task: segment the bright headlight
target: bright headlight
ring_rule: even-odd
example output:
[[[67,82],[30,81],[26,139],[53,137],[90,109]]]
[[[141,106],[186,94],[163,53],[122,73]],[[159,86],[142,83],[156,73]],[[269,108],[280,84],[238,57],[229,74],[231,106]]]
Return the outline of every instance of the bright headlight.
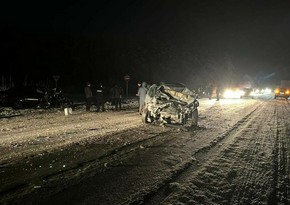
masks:
[[[245,95],[245,91],[239,90],[241,91],[237,91],[237,94],[241,96],[244,96]]]
[[[225,98],[230,98],[228,97],[232,96],[233,91],[228,89],[226,90],[225,91],[223,95]]]
[[[271,89],[267,88],[266,87],[265,92],[266,94],[270,94],[272,92]]]
[[[229,89],[225,90],[225,91],[223,95],[224,98],[240,98],[240,96],[245,94],[245,92],[240,90],[234,90]]]

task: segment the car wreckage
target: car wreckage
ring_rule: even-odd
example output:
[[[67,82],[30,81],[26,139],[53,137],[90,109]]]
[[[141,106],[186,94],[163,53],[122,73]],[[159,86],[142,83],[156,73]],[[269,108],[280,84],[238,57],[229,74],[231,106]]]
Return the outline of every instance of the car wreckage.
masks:
[[[146,95],[144,108],[142,114],[142,119],[143,123],[173,124],[180,125],[187,127],[192,127],[198,125],[198,110],[199,102],[197,99],[197,95],[182,84],[164,84],[158,85],[154,84],[149,87]]]

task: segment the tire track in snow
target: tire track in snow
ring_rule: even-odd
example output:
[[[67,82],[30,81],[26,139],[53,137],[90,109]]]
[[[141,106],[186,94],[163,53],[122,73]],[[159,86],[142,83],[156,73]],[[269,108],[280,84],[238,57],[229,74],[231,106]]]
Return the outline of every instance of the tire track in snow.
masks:
[[[241,141],[241,137],[238,138],[237,137],[238,143],[242,142],[242,143],[246,142],[247,146],[243,149],[236,149],[238,155],[234,155],[230,157],[238,157],[235,159],[236,161],[240,155],[244,163],[242,167],[244,170],[242,175],[238,177],[239,181],[235,189],[235,193],[231,200],[231,204],[245,204],[250,203],[261,204],[265,204],[271,190],[269,188],[270,183],[272,174],[269,170],[270,165],[271,153],[273,148],[274,138],[274,132],[270,125],[275,125],[275,118],[272,114],[272,110],[270,110],[267,104],[267,108],[260,111],[259,115],[255,117],[251,123],[250,127],[255,127],[254,133],[244,133],[247,135],[242,136],[243,140]]]
[[[275,115],[277,123],[275,144],[273,154],[273,175],[274,181],[272,186],[273,190],[269,199],[269,204],[290,204],[290,198],[289,194],[290,190],[290,178],[289,180],[290,174],[289,168],[290,148],[290,138],[289,140],[290,132],[289,120],[290,118],[290,109],[288,101],[277,101],[275,111],[276,109]]]
[[[223,134],[218,136],[216,140],[212,141],[212,143],[210,143],[210,145],[203,149],[200,149],[200,152],[196,152],[198,155],[199,153],[201,157],[204,156],[210,152],[214,155],[216,151],[216,147],[218,146],[225,147],[220,143],[224,143],[223,141],[228,138],[231,134],[232,133],[236,132],[237,129],[245,123],[246,123],[249,118],[254,114],[256,109],[248,115],[237,123],[235,126],[230,129],[230,131],[226,132]],[[172,177],[174,182],[175,177],[179,177],[180,173],[182,176],[182,172],[187,170],[188,166],[191,167],[192,163],[195,160],[189,159],[188,160],[189,164],[187,165],[184,161],[185,166],[180,166],[180,168],[173,171],[175,171],[171,176],[170,180]],[[86,168],[90,168],[95,169],[96,167],[94,163],[93,162],[95,161],[89,161],[87,162],[89,163],[85,162],[84,167]],[[163,182],[165,183],[165,186],[170,185],[169,183],[173,182],[168,180]],[[123,156],[130,154],[129,155],[133,153],[135,151],[131,152],[131,151],[127,153]],[[235,174],[234,172],[229,174],[230,176],[234,176]],[[164,184],[157,184],[158,187],[163,186]],[[208,167],[211,169],[215,169],[215,167]],[[129,150],[127,148],[122,151],[124,151]],[[138,204],[140,201],[137,200],[136,203]],[[230,108],[230,110],[234,110],[234,108]],[[118,161],[115,157],[114,161]],[[197,165],[199,166],[203,165],[204,163],[201,164],[201,165]],[[103,163],[99,164],[103,166]],[[241,113],[241,110],[238,111]],[[143,145],[144,141],[141,145]],[[218,150],[221,148],[217,148]],[[228,109],[227,112],[229,113]],[[150,144],[152,141],[150,142],[149,140]],[[166,139],[169,140],[171,139]]]
[[[234,132],[242,125],[247,122],[250,117],[256,112],[261,103],[256,103],[255,107],[254,107],[250,113],[249,113],[235,124],[228,130],[222,134],[218,136],[211,142],[206,146],[200,148],[193,153],[194,157],[187,160],[185,164],[186,160],[182,160],[185,166],[181,166],[180,169],[176,170],[170,179],[166,180],[161,185],[158,190],[153,191],[149,193],[145,196],[143,196],[141,200],[134,201],[129,204],[155,204],[160,203],[166,198],[168,194],[168,190],[176,186],[179,187],[178,183],[174,183],[181,180],[179,179],[182,178],[186,175],[192,175],[192,172],[196,172],[196,167],[199,167],[200,165],[198,161],[199,160],[202,161],[201,158],[205,158],[207,156],[208,152],[212,152],[216,147],[221,145],[221,142],[227,138],[228,138],[230,134]],[[231,112],[228,110],[224,110],[228,113]],[[168,204],[166,200],[164,204]],[[204,134],[198,133],[202,135]],[[194,158],[196,157],[198,160]]]
[[[1,137],[0,141],[1,147],[0,154],[0,161],[11,161],[12,158],[17,158],[34,154],[34,155],[46,151],[50,151],[62,148],[76,142],[92,139],[96,139],[108,134],[116,133],[142,126],[142,122],[137,120],[140,117],[134,113],[127,114],[125,118],[118,118],[109,116],[110,113],[105,113],[105,119],[99,119],[98,113],[91,113],[87,114],[83,114],[75,116],[68,116],[71,118],[64,118],[67,116],[57,117],[64,120],[60,122],[54,122],[53,119],[48,119],[46,124],[45,118],[39,119],[39,125],[35,119],[27,125],[27,129],[22,130],[20,129],[16,130],[12,129],[6,132],[1,133]],[[121,115],[118,113],[114,115]]]
[[[219,143],[217,147],[213,147],[206,152],[197,154],[196,157],[200,160],[200,164],[195,173],[191,173],[190,180],[183,179],[183,189],[186,191],[179,191],[170,195],[163,203],[164,205],[177,200],[182,203],[203,204],[266,204],[270,192],[269,188],[272,176],[270,160],[273,147],[274,139],[275,134],[271,126],[275,123],[271,110],[273,106],[268,107],[265,103],[253,114],[246,117],[235,127],[225,135],[228,135]]]
[[[82,178],[82,180],[93,176],[99,173],[106,171],[117,166],[123,166],[121,161],[124,161],[131,155],[141,149],[145,149],[141,146],[148,147],[157,144],[163,143],[169,141],[173,138],[176,137],[176,133],[170,129],[166,129],[162,132],[152,132],[149,136],[147,131],[143,133],[144,137],[143,140],[133,141],[125,145],[120,146],[112,145],[112,148],[107,150],[106,152],[101,155],[91,159],[76,164],[60,170],[45,175],[39,176],[43,184],[41,184],[42,189],[47,189],[50,193],[55,182],[56,184],[59,179],[66,180],[64,179],[74,178],[74,180],[66,184],[66,186],[73,186],[77,178]],[[33,190],[31,183],[26,181],[20,184],[19,183],[6,186],[2,185],[0,189],[0,193],[3,197],[0,202],[5,199],[9,201],[16,192],[21,198],[22,193],[28,192],[28,190]],[[117,139],[118,135],[124,137],[134,135],[136,135],[136,131],[132,130],[126,130],[125,136],[124,131],[119,133],[115,133],[113,137]],[[144,131],[148,130],[148,127],[143,127]],[[22,176],[18,173],[14,173],[14,178],[16,175]],[[47,156],[50,158],[54,159],[54,156]],[[96,149],[92,149],[93,153]],[[47,159],[42,159],[43,162]]]

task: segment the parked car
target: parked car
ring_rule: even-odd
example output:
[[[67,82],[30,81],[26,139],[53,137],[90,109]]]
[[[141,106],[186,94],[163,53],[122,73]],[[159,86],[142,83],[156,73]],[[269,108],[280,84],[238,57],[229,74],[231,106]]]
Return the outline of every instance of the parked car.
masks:
[[[288,99],[290,95],[290,89],[284,88],[280,88],[282,87],[275,89],[275,95],[274,97],[275,99],[281,97],[279,98],[283,98]]]
[[[0,94],[0,103],[5,106],[10,106],[14,108],[15,109],[20,109],[26,107],[37,107],[39,104],[44,95],[42,91],[36,87],[32,86],[27,86],[23,87],[15,87],[5,91],[1,91]]]
[[[145,123],[173,124],[182,125],[186,127],[197,126],[198,124],[198,112],[197,108],[199,105],[196,94],[191,91],[182,84],[164,84],[160,85],[152,84],[149,88],[145,98],[145,104],[142,115],[142,121]]]

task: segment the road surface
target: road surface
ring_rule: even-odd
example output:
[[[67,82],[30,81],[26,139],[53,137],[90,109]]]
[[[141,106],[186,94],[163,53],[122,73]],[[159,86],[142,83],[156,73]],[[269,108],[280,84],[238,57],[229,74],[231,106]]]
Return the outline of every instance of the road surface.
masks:
[[[64,116],[62,112],[52,111],[34,112],[8,118],[1,118],[0,157],[0,185],[1,203],[5,204],[165,204],[290,204],[289,188],[290,130],[290,105],[288,100],[274,100],[270,96],[258,99],[223,99],[218,102],[214,100],[200,100],[199,114],[199,128],[185,130],[175,127],[148,125],[143,125],[136,109],[129,109],[119,112],[87,113],[82,110],[75,110],[72,115]]]

